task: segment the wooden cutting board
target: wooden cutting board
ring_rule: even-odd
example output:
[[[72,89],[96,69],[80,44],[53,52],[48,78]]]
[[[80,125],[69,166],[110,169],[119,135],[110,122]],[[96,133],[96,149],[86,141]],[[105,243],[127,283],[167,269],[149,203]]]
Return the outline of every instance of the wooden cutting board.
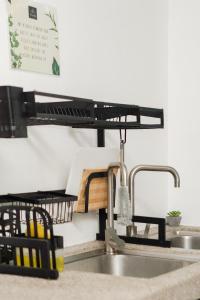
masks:
[[[99,209],[106,208],[107,208],[108,202],[108,180],[107,176],[102,178],[95,178],[91,180],[89,191],[89,200],[88,211],[95,211]],[[92,173],[105,172],[107,172],[107,169],[86,169],[84,170],[83,170],[81,183],[77,201],[75,203],[74,212],[85,212],[85,198],[86,192],[85,194],[88,178]],[[116,169],[115,174],[118,173]]]

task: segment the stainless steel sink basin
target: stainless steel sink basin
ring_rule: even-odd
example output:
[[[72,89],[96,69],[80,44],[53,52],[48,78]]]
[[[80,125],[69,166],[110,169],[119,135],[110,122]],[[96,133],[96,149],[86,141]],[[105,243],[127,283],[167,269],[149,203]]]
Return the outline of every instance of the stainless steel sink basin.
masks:
[[[200,251],[200,236],[194,236],[184,235],[186,236],[181,236],[175,237],[171,239],[171,246],[174,247],[182,248],[187,249],[199,249]]]
[[[131,255],[123,254],[111,255],[103,254],[97,256],[70,262],[65,265],[65,269],[68,270],[81,271],[88,272],[109,274],[119,276],[128,276],[135,277],[150,278],[181,268],[188,265],[192,263],[187,261],[171,259],[159,258],[152,257]]]

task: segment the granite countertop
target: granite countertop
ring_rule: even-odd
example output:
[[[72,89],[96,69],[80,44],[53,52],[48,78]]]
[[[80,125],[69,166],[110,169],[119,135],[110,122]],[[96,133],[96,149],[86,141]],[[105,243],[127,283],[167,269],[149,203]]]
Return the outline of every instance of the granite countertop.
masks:
[[[121,277],[102,274],[98,274],[75,271],[65,271],[61,273],[59,279],[55,281],[33,278],[19,277],[21,276],[0,275],[0,279],[1,295],[2,299],[18,299],[22,300],[26,299],[47,299],[92,300],[130,300],[177,300],[194,300],[200,298],[200,250],[186,250],[175,248],[165,248],[128,244],[126,244],[126,249],[130,250],[133,254],[140,254],[163,257],[167,256],[170,257],[189,258],[197,261],[195,263],[178,270],[152,278],[148,279],[128,277]],[[71,247],[65,249],[65,255],[68,256],[93,250],[104,249],[104,242],[95,241]],[[180,230],[187,230],[185,228]],[[192,231],[187,228],[190,232]]]

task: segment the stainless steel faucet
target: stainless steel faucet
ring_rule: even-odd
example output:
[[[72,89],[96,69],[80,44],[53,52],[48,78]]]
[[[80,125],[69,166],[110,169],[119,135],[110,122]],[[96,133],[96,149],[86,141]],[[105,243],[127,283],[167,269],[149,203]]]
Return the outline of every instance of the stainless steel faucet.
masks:
[[[125,243],[122,239],[121,240],[118,236],[115,229],[114,228],[114,192],[113,194],[114,188],[114,170],[120,168],[121,174],[123,178],[124,182],[128,182],[128,172],[125,164],[118,163],[113,163],[109,165],[108,170],[108,199],[107,220],[107,224],[105,232],[106,252],[108,254],[114,254],[118,248],[124,247]]]
[[[137,173],[143,171],[168,172],[172,174],[174,178],[174,186],[176,187],[180,187],[180,178],[178,172],[173,168],[169,166],[151,165],[136,165],[131,171],[129,175],[129,191],[130,195],[131,205],[132,216],[136,215],[135,214],[135,177]],[[133,225],[127,226],[127,236],[137,235],[137,228],[133,222]],[[144,237],[147,237],[151,225],[147,224],[144,233]]]

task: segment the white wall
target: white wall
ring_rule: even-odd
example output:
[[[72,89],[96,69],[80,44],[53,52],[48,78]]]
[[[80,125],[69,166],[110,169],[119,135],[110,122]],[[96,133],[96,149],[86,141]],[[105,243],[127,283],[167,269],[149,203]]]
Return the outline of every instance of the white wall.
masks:
[[[168,10],[167,1],[163,0],[66,0],[40,0],[41,3],[48,3],[57,7],[59,20],[61,60],[61,78],[44,75],[11,70],[9,64],[9,55],[6,8],[5,1],[0,0],[0,28],[1,44],[0,67],[1,72],[0,85],[14,85],[21,86],[28,90],[34,89],[102,100],[136,104],[145,106],[166,108],[167,102],[167,16]],[[92,146],[96,145],[96,136],[94,131],[75,130],[68,128],[60,128],[51,126],[45,127],[39,127],[29,128],[28,139],[0,140],[0,194],[11,192],[26,192],[41,189],[49,189],[64,188],[66,184],[70,161],[74,151],[79,145]],[[167,130],[152,130],[150,131],[133,131],[128,133],[128,139],[126,157],[129,168],[139,163],[167,163]],[[164,216],[167,208],[167,174],[141,174],[137,175],[136,212],[140,214],[155,216]],[[96,213],[84,216],[75,216],[73,223],[61,227],[57,226],[56,231],[65,233],[65,240],[67,245],[94,239],[98,226]],[[118,133],[108,132],[107,137],[107,145],[118,145]]]
[[[200,208],[199,193],[199,185],[200,145],[199,141],[200,131],[199,121],[200,101],[200,61],[199,57],[200,49],[200,33],[199,35],[200,21],[199,15],[200,7],[200,1],[196,0],[170,0],[169,3],[169,108],[168,112],[169,118],[169,163],[177,167],[181,176],[181,187],[180,191],[175,191],[173,187],[169,187],[169,209],[179,209],[183,211],[183,224],[199,225],[199,212]]]

